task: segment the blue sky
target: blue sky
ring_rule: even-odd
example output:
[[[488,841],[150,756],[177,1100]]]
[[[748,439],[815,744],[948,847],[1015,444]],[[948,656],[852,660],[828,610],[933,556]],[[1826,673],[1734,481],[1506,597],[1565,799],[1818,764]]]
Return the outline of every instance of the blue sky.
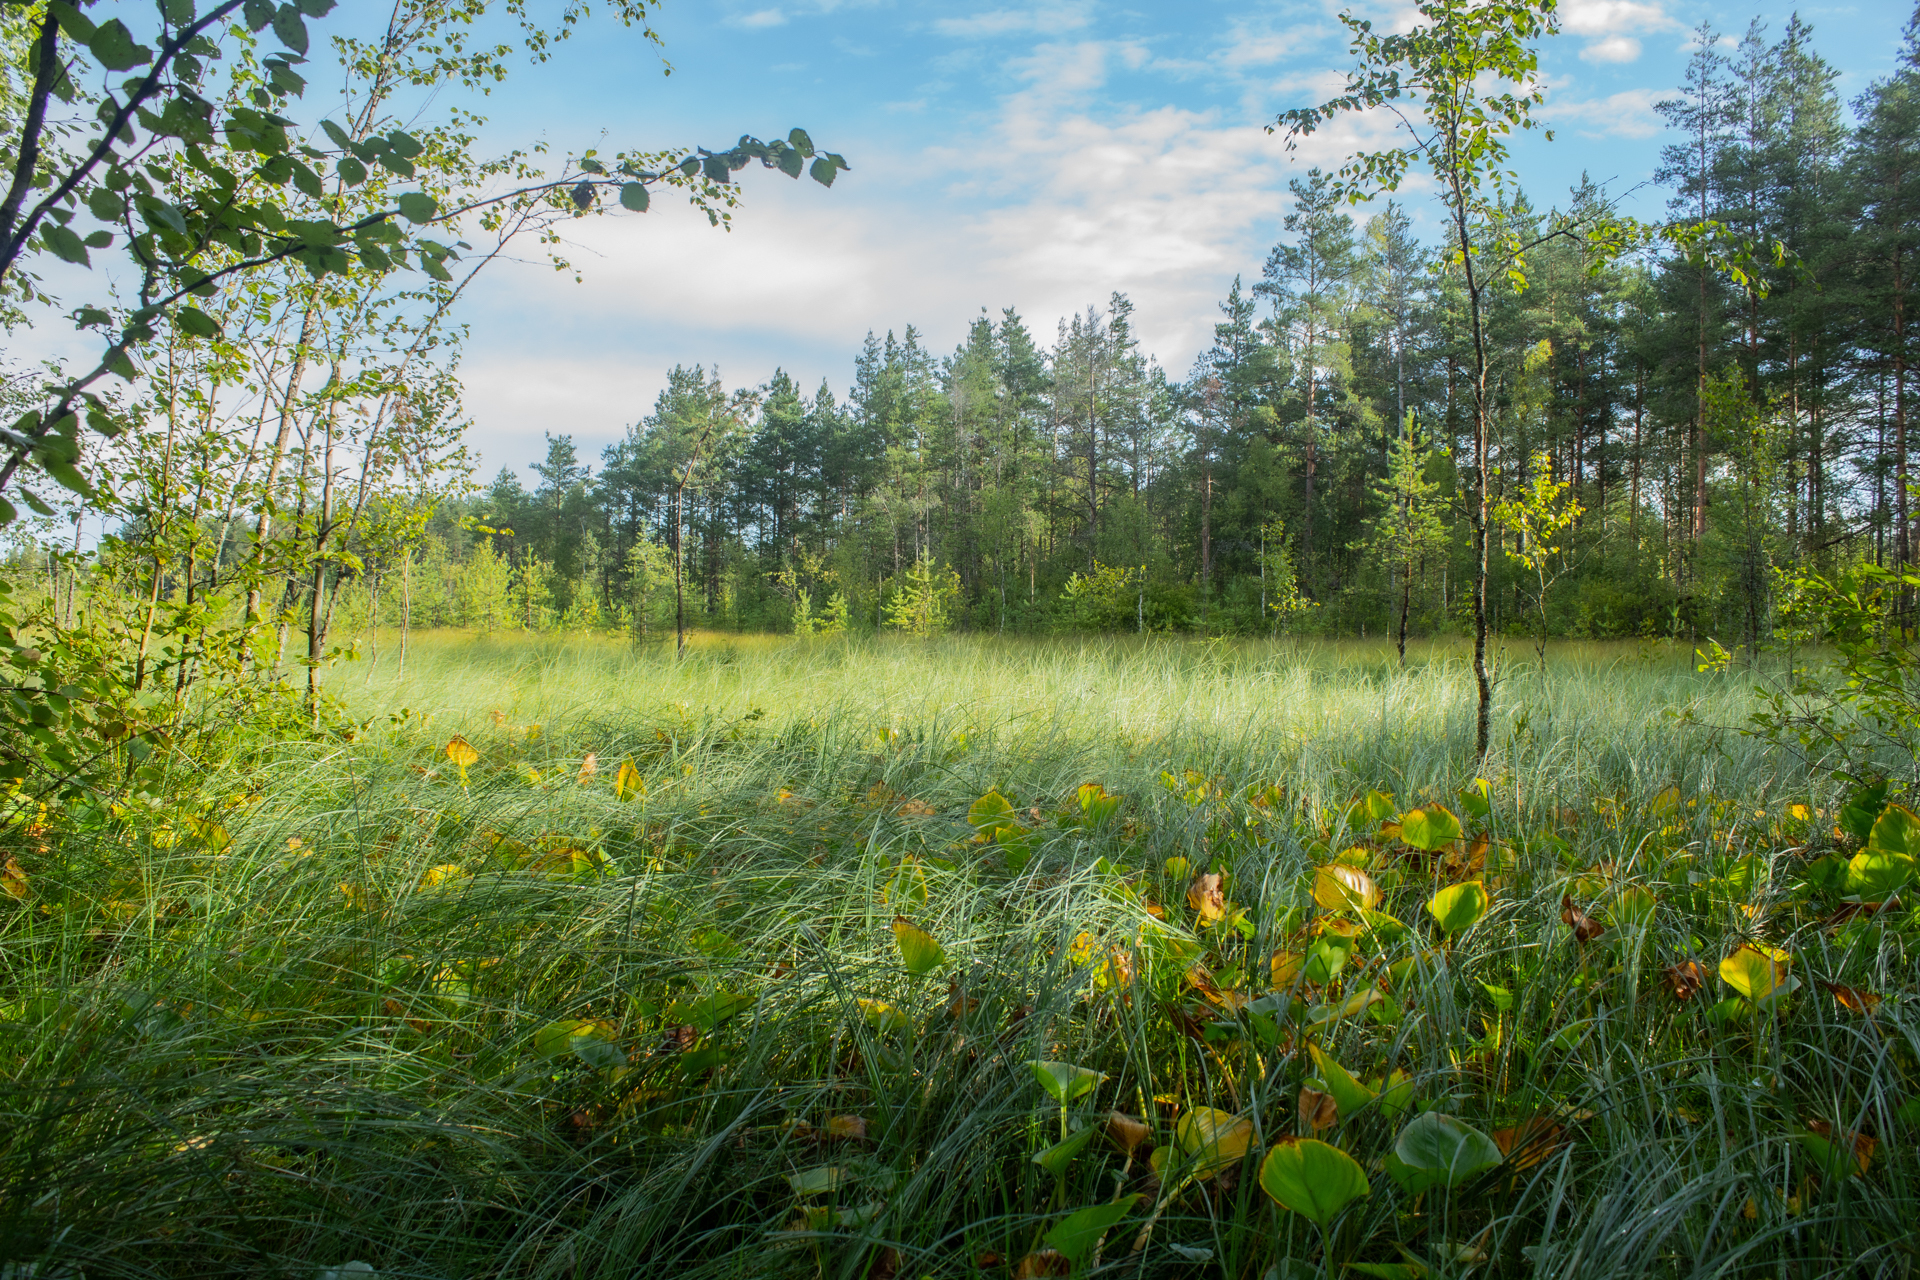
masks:
[[[544,433],[571,433],[588,460],[646,413],[674,363],[717,365],[730,386],[759,384],[783,366],[811,391],[824,378],[843,394],[864,333],[917,325],[935,352],[951,351],[980,310],[1016,306],[1044,344],[1062,316],[1127,291],[1145,347],[1178,377],[1205,345],[1234,274],[1256,276],[1288,207],[1287,180],[1381,133],[1380,122],[1343,122],[1292,156],[1260,127],[1281,111],[1336,91],[1349,60],[1335,4],[1021,0],[669,0],[656,17],[674,73],[663,77],[659,50],[598,14],[546,64],[522,66],[478,108],[491,117],[481,143],[487,152],[543,141],[555,150],[727,146],[742,133],[779,137],[797,123],[854,166],[831,190],[750,167],[732,233],[665,199],[646,215],[583,220],[568,227],[582,282],[551,270],[538,253],[490,267],[467,298],[466,401],[483,478],[545,455]],[[1686,0],[1561,0],[1564,32],[1542,48],[1554,142],[1522,141],[1519,170],[1536,202],[1556,203],[1584,171],[1622,192],[1650,179],[1664,138],[1652,105],[1679,84],[1692,29],[1704,18],[1735,40],[1757,12]],[[1886,0],[1801,8],[1849,100],[1891,67],[1910,8]],[[320,27],[379,21],[386,4],[348,0]],[[1422,191],[1402,193],[1420,231],[1433,235]],[[1657,214],[1665,194],[1644,186],[1629,207]],[[1407,23],[1410,10],[1360,5],[1382,24]],[[309,107],[326,110],[317,47]],[[1775,38],[1792,10],[1757,10]],[[25,345],[72,343],[43,330]]]
[[[543,454],[543,432],[570,432],[589,456],[647,411],[671,364],[717,363],[729,384],[758,383],[782,365],[810,388],[824,377],[842,391],[864,332],[918,325],[936,351],[950,351],[980,308],[1017,307],[1044,341],[1062,315],[1124,290],[1133,297],[1146,346],[1177,375],[1207,343],[1218,302],[1236,273],[1256,275],[1287,208],[1286,182],[1313,162],[1333,162],[1371,126],[1343,126],[1291,159],[1261,124],[1334,88],[1348,60],[1334,5],[1311,3],[1103,3],[1096,0],[972,5],[934,0],[724,0],[666,5],[657,16],[673,75],[639,36],[599,24],[545,65],[522,69],[489,103],[494,144],[543,138],[554,147],[724,145],[745,131],[770,138],[799,123],[854,166],[831,191],[752,168],[732,233],[713,231],[691,210],[664,203],[645,216],[578,223],[579,285],[541,265],[503,265],[482,285],[469,310],[468,404],[486,473]],[[1736,40],[1757,11],[1670,0],[1562,0],[1565,31],[1542,50],[1555,143],[1525,142],[1520,171],[1536,201],[1558,201],[1583,170],[1623,191],[1651,178],[1663,136],[1652,105],[1678,84],[1692,28],[1704,18]],[[1892,2],[1801,8],[1849,100],[1890,66],[1908,10]],[[1657,213],[1665,194],[1649,188],[1635,198],[1640,212]],[[1758,11],[1776,37],[1791,9]],[[1421,193],[1406,198],[1427,229]]]

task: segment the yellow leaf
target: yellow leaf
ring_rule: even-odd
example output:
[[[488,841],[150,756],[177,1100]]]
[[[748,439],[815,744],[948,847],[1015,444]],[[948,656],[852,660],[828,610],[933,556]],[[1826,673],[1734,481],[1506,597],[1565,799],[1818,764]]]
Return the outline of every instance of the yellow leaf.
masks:
[[[463,736],[454,735],[445,746],[445,755],[464,773],[465,769],[479,761],[480,757],[478,752]]]
[[[1187,903],[1197,914],[1197,923],[1203,927],[1216,923],[1226,915],[1221,874],[1203,873],[1195,878],[1187,892]]]
[[[15,858],[8,855],[0,872],[0,889],[17,900],[24,900],[29,896],[28,878]]]
[[[1353,866],[1338,863],[1316,868],[1313,891],[1313,897],[1317,905],[1328,911],[1339,911],[1374,908],[1379,904],[1381,896],[1377,886],[1366,873]]]
[[[1720,977],[1739,994],[1756,1003],[1767,998],[1785,981],[1791,957],[1788,952],[1756,943],[1746,943],[1719,964]]]
[[[1209,1107],[1199,1107],[1185,1114],[1175,1124],[1175,1140],[1183,1156],[1192,1163],[1194,1176],[1201,1179],[1212,1177],[1242,1160],[1248,1150],[1257,1140],[1257,1132],[1251,1120]]]
[[[616,798],[623,801],[646,796],[646,786],[640,772],[630,756],[623,760],[615,778],[614,787]]]

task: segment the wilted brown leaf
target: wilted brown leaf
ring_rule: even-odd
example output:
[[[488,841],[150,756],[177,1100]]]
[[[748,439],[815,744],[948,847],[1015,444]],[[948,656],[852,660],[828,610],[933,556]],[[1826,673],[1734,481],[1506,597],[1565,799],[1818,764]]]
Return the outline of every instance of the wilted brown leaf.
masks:
[[[1123,1113],[1114,1111],[1109,1113],[1106,1123],[1106,1133],[1115,1146],[1126,1156],[1131,1157],[1136,1149],[1151,1136],[1147,1125]]]
[[[949,979],[947,991],[949,999],[947,1010],[948,1016],[957,1021],[979,1007],[980,1001],[976,998],[966,996],[962,990],[958,978]]]
[[[1329,1094],[1307,1087],[1302,1087],[1298,1100],[1298,1110],[1301,1129],[1310,1134],[1333,1125],[1338,1120],[1338,1108],[1335,1099]]]
[[[824,1123],[822,1130],[823,1136],[829,1140],[865,1141],[868,1137],[866,1120],[861,1116],[850,1114],[830,1116]]]
[[[877,1250],[867,1272],[867,1280],[893,1280],[900,1270],[901,1258],[898,1250],[891,1246],[884,1246]]]
[[[1702,989],[1708,978],[1707,970],[1698,962],[1689,960],[1676,963],[1664,971],[1663,980],[1669,991],[1676,1000],[1684,1001],[1689,1000]]]
[[[982,1251],[976,1255],[975,1262],[976,1267],[983,1270],[997,1268],[1005,1265],[1005,1259],[996,1251],[990,1249]]]
[[[1832,1142],[1847,1141],[1850,1145],[1860,1174],[1864,1175],[1868,1170],[1877,1148],[1877,1139],[1857,1132],[1845,1134],[1836,1140],[1831,1122],[1820,1119],[1809,1119],[1806,1126],[1808,1130]]]
[[[924,817],[937,815],[938,811],[932,804],[920,799],[907,799],[899,807],[899,813],[904,816],[911,816]]]
[[[1576,941],[1581,944],[1591,941],[1604,932],[1604,927],[1575,905],[1570,895],[1563,895],[1562,904],[1562,921],[1572,928]]]
[[[1562,1140],[1562,1127],[1541,1116],[1534,1116],[1514,1127],[1495,1130],[1492,1135],[1496,1144],[1514,1169],[1521,1170],[1533,1167],[1570,1144]]]
[[[597,753],[589,752],[583,758],[577,777],[578,782],[583,785],[587,784],[597,773]]]
[[[1223,919],[1225,912],[1225,905],[1221,874],[1201,873],[1191,884],[1187,892],[1188,906],[1198,914],[1197,923],[1204,927]]]
[[[1015,1280],[1030,1280],[1040,1277],[1065,1276],[1070,1274],[1069,1260],[1054,1249],[1045,1249],[1035,1253],[1031,1253],[1021,1258],[1014,1271]]]
[[[1852,1012],[1871,1015],[1883,999],[1879,994],[1868,991],[1864,991],[1841,984],[1818,980],[1820,985],[1834,995],[1838,1003]]]
[[[1837,925],[1862,916],[1870,917],[1878,914],[1892,905],[1897,905],[1897,900],[1883,902],[1853,902],[1843,903],[1830,914],[1827,921],[1831,925]]]

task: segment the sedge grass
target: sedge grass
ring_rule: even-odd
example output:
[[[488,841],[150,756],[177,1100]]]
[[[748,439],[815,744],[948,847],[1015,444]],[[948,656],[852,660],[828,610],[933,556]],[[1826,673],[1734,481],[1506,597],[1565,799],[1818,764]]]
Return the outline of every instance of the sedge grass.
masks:
[[[1557,1142],[1451,1194],[1404,1197],[1379,1167],[1400,1123],[1368,1107],[1325,1134],[1367,1165],[1373,1191],[1333,1225],[1332,1260],[1466,1275],[1908,1275],[1915,1207],[1912,919],[1889,913],[1830,928],[1796,886],[1810,832],[1788,806],[1833,802],[1738,732],[1750,695],[1737,677],[1699,675],[1683,650],[1568,645],[1505,670],[1490,761],[1494,847],[1515,849],[1487,918],[1451,944],[1430,936],[1428,870],[1409,864],[1383,906],[1413,930],[1377,961],[1415,956],[1399,1019],[1345,1018],[1265,1044],[1189,976],[1196,960],[1224,987],[1265,994],[1272,956],[1312,920],[1309,868],[1361,837],[1344,805],[1369,788],[1446,803],[1471,776],[1471,675],[1455,649],[1417,650],[1403,671],[1385,645],[833,641],[701,636],[684,662],[600,640],[414,636],[407,674],[350,664],[328,673],[359,725],[320,741],[249,741],[179,782],[180,812],[108,826],[29,857],[31,892],[1,923],[0,1255],[22,1276],[320,1275],[356,1262],[387,1276],[954,1276],[1009,1272],[1065,1213],[1125,1191],[1168,1192],[1098,1139],[1069,1166],[1064,1191],[1030,1157],[1058,1137],[1057,1112],[1022,1064],[1045,1057],[1104,1072],[1085,1119],[1114,1108],[1145,1119],[1167,1147],[1176,1115],[1207,1105],[1251,1117],[1266,1145],[1294,1132],[1308,1039],[1359,1074],[1407,1071],[1420,1101],[1491,1131],[1550,1120]],[[1128,1252],[1144,1208],[1107,1239],[1102,1274],[1285,1277],[1329,1270],[1319,1232],[1263,1195],[1249,1165],[1170,1197],[1145,1250]],[[1681,1003],[1660,978],[1679,959],[1717,960],[1756,936],[1791,951],[1804,988],[1776,1011],[1714,1022],[1718,984]],[[1034,825],[1032,860],[1015,870],[965,822],[969,803],[995,787]],[[1198,928],[1172,858],[1223,872],[1246,928]],[[1560,918],[1563,893],[1605,912],[1631,886],[1654,893],[1655,911],[1581,946]],[[1864,1177],[1808,1165],[1808,1124],[1875,1142]],[[1125,797],[1116,821],[1092,830],[1048,819],[1088,781]],[[890,926],[900,914],[935,936],[948,959],[924,978],[905,972]],[[1836,1004],[1814,977],[1884,997],[1870,1017]],[[463,779],[444,747],[458,733],[481,755]],[[833,1117],[858,1117],[866,1137],[829,1139]],[[1254,784],[1285,790],[1268,809],[1246,803]]]

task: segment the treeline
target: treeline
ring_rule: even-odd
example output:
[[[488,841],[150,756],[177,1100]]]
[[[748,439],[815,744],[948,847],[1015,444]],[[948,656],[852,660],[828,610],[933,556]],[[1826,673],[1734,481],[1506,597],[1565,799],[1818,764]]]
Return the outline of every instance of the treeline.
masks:
[[[708,627],[785,628],[839,596],[853,625],[879,625],[919,560],[952,577],[951,621],[972,629],[1097,628],[1364,634],[1461,626],[1472,568],[1456,463],[1471,447],[1471,358],[1458,281],[1394,204],[1357,227],[1317,170],[1291,183],[1296,204],[1264,265],[1223,300],[1212,346],[1179,378],[1141,351],[1125,294],[1069,319],[1044,343],[1012,309],[976,318],[958,348],[939,356],[913,327],[865,342],[844,401],[824,384],[809,394],[782,371],[757,387],[728,386],[713,369],[676,367],[651,411],[590,466],[567,435],[552,436],[530,486],[509,470],[461,514],[480,532],[457,536],[449,507],[435,554],[454,567],[480,547],[479,569],[519,583],[522,625],[667,614],[662,587],[678,554],[690,619]],[[1676,255],[1606,261],[1564,236],[1533,250],[1524,284],[1492,299],[1496,551],[1490,600],[1497,629],[1589,636],[1676,634],[1754,643],[1772,628],[1774,569],[1912,563],[1914,532],[1908,485],[1910,352],[1920,229],[1920,52],[1911,33],[1896,71],[1848,107],[1798,17],[1773,41],[1759,22],[1733,43],[1702,27],[1684,86],[1658,109],[1673,129],[1659,169],[1677,216],[1721,224],[1728,239],[1785,249],[1748,262],[1745,277]],[[1488,234],[1529,235],[1548,225],[1545,212],[1519,199]],[[1569,195],[1573,213],[1603,198],[1586,185]]]

